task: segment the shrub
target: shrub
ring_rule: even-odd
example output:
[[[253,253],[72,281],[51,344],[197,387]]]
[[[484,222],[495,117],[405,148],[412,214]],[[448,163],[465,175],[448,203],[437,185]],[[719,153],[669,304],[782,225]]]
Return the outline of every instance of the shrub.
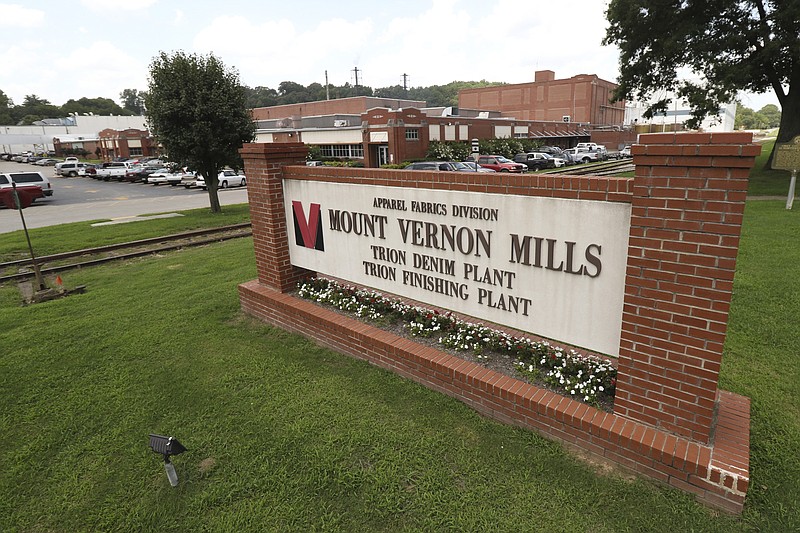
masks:
[[[574,399],[598,406],[613,401],[616,379],[616,370],[609,361],[552,345],[548,342],[515,336],[478,324],[466,322],[455,317],[450,313],[444,313],[390,299],[375,291],[348,286],[323,278],[317,278],[299,283],[298,296],[372,320],[391,323],[401,322],[411,336],[436,338],[440,344],[453,350],[471,352],[481,361],[488,361],[494,354],[506,355],[514,358],[516,371],[521,376],[533,382],[540,382]]]

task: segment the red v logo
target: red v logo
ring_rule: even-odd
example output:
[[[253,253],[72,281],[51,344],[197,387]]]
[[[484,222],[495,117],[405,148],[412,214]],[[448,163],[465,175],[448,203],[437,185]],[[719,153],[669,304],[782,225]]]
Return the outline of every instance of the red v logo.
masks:
[[[295,229],[296,243],[301,246],[324,251],[324,246],[322,237],[321,218],[321,208],[320,204],[312,203],[310,207],[308,220],[306,217],[301,202],[297,201],[292,201],[294,223]]]

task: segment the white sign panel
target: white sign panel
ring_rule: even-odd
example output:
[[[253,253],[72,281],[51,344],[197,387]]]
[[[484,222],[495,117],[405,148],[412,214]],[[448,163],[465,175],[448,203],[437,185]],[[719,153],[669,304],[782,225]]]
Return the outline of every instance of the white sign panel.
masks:
[[[618,355],[620,338],[631,209],[630,204],[592,201],[289,180],[284,181],[291,261],[294,265],[549,338],[610,355]]]

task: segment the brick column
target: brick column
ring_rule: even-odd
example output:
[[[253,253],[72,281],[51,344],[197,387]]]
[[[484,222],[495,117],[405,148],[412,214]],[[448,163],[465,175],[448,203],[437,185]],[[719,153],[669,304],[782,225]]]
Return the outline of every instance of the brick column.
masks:
[[[632,150],[636,166],[617,387],[614,409],[616,413],[703,443],[708,443],[711,436],[721,359],[725,337],[749,172],[761,147],[752,144],[752,135],[744,133],[666,133],[643,135]]]
[[[311,272],[291,265],[289,257],[288,232],[284,208],[284,196],[282,183],[283,165],[305,165],[308,149],[303,143],[290,143],[256,144],[244,144],[240,152],[244,162],[245,173],[248,181],[248,196],[250,207],[255,252],[258,269],[258,279],[260,283],[277,291],[284,292],[292,290],[300,279],[314,275]]]

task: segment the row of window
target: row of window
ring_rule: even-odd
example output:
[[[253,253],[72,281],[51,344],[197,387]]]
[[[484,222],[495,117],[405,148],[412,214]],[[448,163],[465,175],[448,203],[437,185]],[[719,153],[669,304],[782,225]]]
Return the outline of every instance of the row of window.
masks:
[[[341,145],[320,145],[321,152],[323,157],[350,158],[364,158],[364,150],[362,144],[345,144]]]

